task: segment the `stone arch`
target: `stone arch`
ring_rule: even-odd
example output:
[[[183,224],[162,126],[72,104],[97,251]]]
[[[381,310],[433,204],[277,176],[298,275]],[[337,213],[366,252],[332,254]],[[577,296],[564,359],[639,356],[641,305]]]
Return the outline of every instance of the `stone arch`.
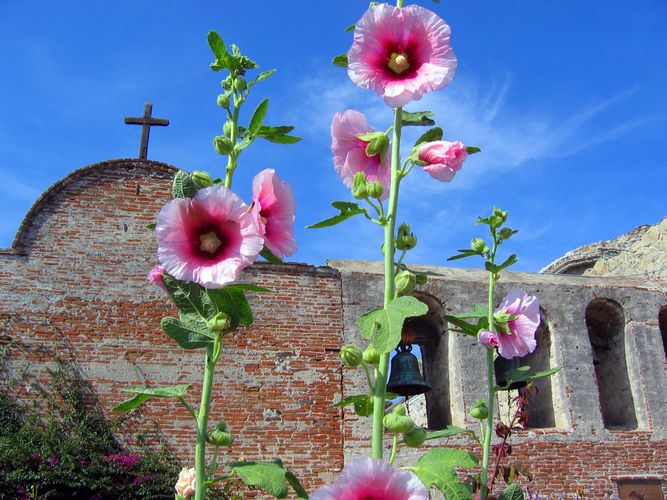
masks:
[[[423,375],[425,379],[432,387],[425,395],[426,418],[429,429],[443,429],[452,423],[449,383],[449,367],[448,358],[449,352],[446,325],[443,319],[443,305],[437,298],[430,294],[423,292],[413,292],[412,295],[427,305],[429,309],[425,315],[413,318],[408,318],[405,322],[403,332],[403,338],[410,343],[418,345],[421,351]]]
[[[604,426],[609,429],[637,429],[637,419],[627,366],[625,344],[625,319],[622,307],[616,302],[610,299],[602,298],[596,298],[589,303],[586,309],[586,324],[592,349],[594,367],[597,381],[600,405]]]
[[[659,328],[661,335],[663,346],[664,351],[666,360],[667,360],[667,305],[663,305],[660,309],[658,316],[658,320]]]

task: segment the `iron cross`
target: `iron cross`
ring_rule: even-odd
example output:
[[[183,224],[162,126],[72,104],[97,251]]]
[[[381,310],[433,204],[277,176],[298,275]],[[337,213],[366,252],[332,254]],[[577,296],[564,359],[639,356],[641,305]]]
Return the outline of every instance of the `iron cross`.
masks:
[[[150,127],[153,126],[169,126],[169,120],[167,119],[152,118],[152,104],[150,101],[145,103],[144,112],[143,117],[124,117],[124,124],[133,124],[142,125],[142,133],[139,158],[147,159],[147,155]]]

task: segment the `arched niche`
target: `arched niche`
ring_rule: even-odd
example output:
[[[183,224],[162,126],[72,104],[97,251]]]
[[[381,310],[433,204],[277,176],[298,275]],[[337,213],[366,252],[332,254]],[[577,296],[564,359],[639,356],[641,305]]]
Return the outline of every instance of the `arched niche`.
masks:
[[[604,298],[597,298],[590,302],[586,310],[586,324],[592,348],[593,361],[598,387],[600,406],[605,427],[609,429],[637,429],[637,420],[632,392],[628,375],[625,346],[625,320],[622,308],[617,302]]]
[[[556,427],[556,421],[554,412],[553,391],[553,377],[544,377],[534,381],[532,385],[536,387],[531,400],[526,409],[528,416],[528,428],[547,428]],[[531,372],[543,371],[552,368],[553,351],[553,339],[547,316],[544,310],[540,307],[540,324],[536,333],[537,347],[533,353],[521,358],[520,365],[530,367]]]
[[[443,429],[452,423],[451,409],[450,402],[448,357],[449,353],[446,331],[446,326],[443,319],[443,307],[441,302],[434,296],[424,292],[412,292],[413,296],[428,306],[428,312],[422,316],[406,319],[403,330],[403,337],[407,342],[418,345],[422,354],[423,374],[425,379],[433,388],[425,394],[426,415],[429,429]]]
[[[664,351],[666,360],[667,360],[667,305],[661,307],[659,313],[658,318],[659,328],[661,335],[663,346]]]

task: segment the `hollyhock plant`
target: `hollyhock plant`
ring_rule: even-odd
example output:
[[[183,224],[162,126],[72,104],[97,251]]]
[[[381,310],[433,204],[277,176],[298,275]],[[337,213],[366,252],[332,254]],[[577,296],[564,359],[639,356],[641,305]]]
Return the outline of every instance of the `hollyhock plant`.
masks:
[[[425,500],[429,499],[429,493],[417,476],[410,471],[396,469],[385,460],[374,460],[367,457],[358,459],[347,465],[335,483],[316,490],[309,498],[313,500],[354,500],[383,499],[400,500]]]
[[[390,177],[390,160],[389,155],[380,153],[370,156],[366,152],[368,142],[364,141],[357,136],[375,131],[368,123],[364,113],[349,109],[343,112],[335,114],[332,121],[331,128],[332,144],[331,148],[334,155],[334,166],[346,187],[351,188],[356,173],[361,172],[365,173],[367,181],[379,181],[384,189],[383,199],[388,197]]]
[[[188,468],[184,467],[179,474],[178,480],[175,486],[176,493],[182,497],[189,498],[195,495],[195,483],[196,477],[195,468]]]
[[[426,143],[419,148],[418,159],[427,164],[422,167],[431,177],[443,182],[450,182],[461,168],[468,153],[465,145],[458,141],[453,142],[443,141],[435,141]]]
[[[256,220],[248,211],[248,207],[236,194],[222,186],[215,186],[199,190],[193,198],[176,198],[163,207],[158,214],[156,230],[159,239],[158,248],[158,257],[165,271],[177,279],[196,282],[207,288],[219,288],[236,280],[240,272],[255,261],[264,244],[262,229],[257,225]]]
[[[450,27],[436,14],[420,6],[394,7],[387,4],[381,4],[370,7],[356,24],[353,44],[348,53],[348,75],[359,87],[371,89],[382,96],[386,104],[395,108],[401,107],[411,101],[419,100],[426,93],[444,88],[452,81],[457,65],[456,57],[450,45]]]
[[[252,185],[252,211],[264,233],[264,243],[275,256],[281,259],[293,254],[296,250],[296,243],[294,237],[293,225],[295,217],[295,205],[290,186],[279,178],[273,169],[265,169],[254,177]]]
[[[526,294],[523,289],[513,289],[504,299],[496,310],[496,314],[508,314],[516,318],[506,322],[510,333],[498,332],[495,340],[488,340],[492,344],[497,341],[498,353],[505,358],[522,357],[534,351],[537,345],[535,335],[540,323],[539,301],[537,297]]]

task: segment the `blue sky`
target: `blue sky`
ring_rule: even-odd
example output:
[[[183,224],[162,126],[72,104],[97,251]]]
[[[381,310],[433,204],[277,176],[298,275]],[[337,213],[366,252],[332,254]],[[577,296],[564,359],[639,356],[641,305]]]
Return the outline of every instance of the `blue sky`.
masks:
[[[368,4],[363,1],[247,0],[243,2],[41,1],[2,0],[0,6],[0,162],[0,247],[9,246],[25,213],[42,191],[75,169],[101,160],[137,156],[141,128],[123,125],[123,117],[141,115],[145,100],[154,102],[154,116],[169,118],[171,126],[152,129],[149,157],[189,170],[205,170],[220,175],[226,161],[211,148],[212,137],[220,133],[225,114],[215,104],[221,76],[207,68],[212,58],[206,42],[206,31],[214,29],[266,69],[279,69],[273,77],[257,87],[250,109],[265,95],[271,98],[267,124],[293,124],[304,141],[291,147],[257,142],[242,156],[234,187],[247,200],[252,176],[270,166],[292,185],[297,201],[297,240],[300,250],[290,260],[321,265],[326,258],[380,259],[381,230],[359,218],[330,229],[307,230],[302,227],[333,214],[329,201],[350,199],[332,167],[329,128],[332,113],[349,108],[363,110],[378,130],[389,127],[392,113],[373,92],[358,89],[330,59],[350,48],[351,36],[342,29],[358,20]],[[496,204],[510,212],[511,225],[520,231],[506,248],[520,255],[516,270],[535,271],[576,246],[616,236],[640,224],[655,223],[667,214],[667,3],[660,0],[586,2],[567,0],[557,2],[460,0],[421,3],[441,15],[452,27],[452,44],[460,62],[453,85],[405,107],[410,110],[432,109],[447,138],[482,147],[482,154],[471,157],[451,184],[439,183],[420,171],[413,172],[402,187],[400,220],[411,223],[420,243],[408,262],[444,266],[445,259],[480,233],[473,221]],[[420,131],[414,129],[404,139],[407,145]]]

